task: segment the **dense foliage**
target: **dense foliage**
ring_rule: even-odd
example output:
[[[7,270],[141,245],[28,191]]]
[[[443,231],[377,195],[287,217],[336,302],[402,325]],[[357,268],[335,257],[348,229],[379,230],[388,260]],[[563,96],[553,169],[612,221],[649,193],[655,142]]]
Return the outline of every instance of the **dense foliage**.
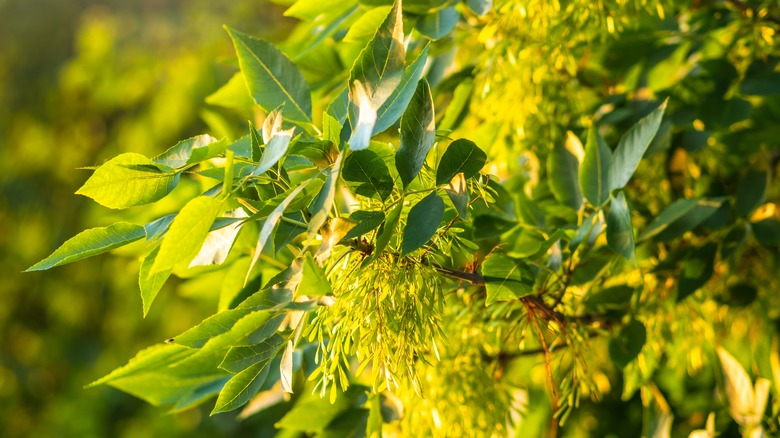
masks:
[[[780,219],[774,175],[779,157],[775,131],[780,113],[777,32],[780,10],[773,2],[528,1],[297,1],[285,13],[302,21],[280,47],[226,26],[241,69],[205,102],[225,109],[208,113],[212,133],[186,139],[152,158],[131,151],[99,165],[78,192],[113,210],[164,202],[167,210],[137,208],[125,220],[80,232],[29,271],[45,270],[130,244],[141,254],[138,279],[144,316],[171,276],[205,284],[220,299],[215,313],[197,325],[139,353],[125,365],[93,383],[109,385],[178,412],[215,399],[212,414],[239,409],[285,431],[323,435],[430,434],[447,436],[536,435],[554,432],[664,436],[740,431],[749,436],[780,432],[780,370],[777,301]],[[643,421],[625,422],[624,429],[595,420],[599,407],[640,403]],[[249,119],[248,134],[234,139],[234,118]]]

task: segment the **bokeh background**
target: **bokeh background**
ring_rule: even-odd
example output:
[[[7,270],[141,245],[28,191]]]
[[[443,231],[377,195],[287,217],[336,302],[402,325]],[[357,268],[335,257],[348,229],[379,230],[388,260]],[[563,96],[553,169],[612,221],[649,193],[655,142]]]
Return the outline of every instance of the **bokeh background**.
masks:
[[[131,151],[153,156],[181,139],[206,132],[221,124],[219,111],[204,104],[204,98],[227,80],[236,69],[231,63],[232,47],[222,27],[224,23],[275,42],[282,39],[293,23],[282,16],[285,7],[258,0],[223,2],[200,0],[0,0],[0,245],[0,436],[68,437],[220,436],[252,431],[262,434],[263,427],[250,421],[238,423],[231,414],[208,420],[207,408],[172,415],[107,386],[84,390],[83,386],[123,364],[140,349],[185,330],[213,311],[214,305],[209,298],[189,296],[186,287],[174,293],[175,283],[166,286],[157,305],[144,320],[136,281],[136,257],[98,257],[43,273],[20,273],[82,229],[113,223],[112,212],[74,193],[91,172],[76,168],[98,164],[119,153]]]

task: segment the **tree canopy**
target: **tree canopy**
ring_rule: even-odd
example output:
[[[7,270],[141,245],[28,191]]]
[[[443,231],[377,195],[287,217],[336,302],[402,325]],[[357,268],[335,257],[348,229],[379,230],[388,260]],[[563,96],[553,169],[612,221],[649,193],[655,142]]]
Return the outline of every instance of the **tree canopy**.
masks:
[[[89,386],[107,384],[175,413],[206,404],[211,415],[236,411],[273,425],[280,433],[323,436],[541,436],[545,435],[712,436],[716,433],[758,436],[780,433],[780,362],[779,305],[780,185],[775,183],[780,151],[776,133],[780,116],[780,7],[774,1],[448,0],[296,0],[284,14],[300,21],[279,45],[253,36],[254,29],[224,26],[236,56],[234,76],[205,99],[209,130],[151,154],[123,153],[98,166],[77,192],[107,208],[105,225],[80,232],[27,271],[45,270],[122,247],[139,256],[137,315],[146,317],[172,277],[203,283],[219,304],[204,321],[144,350]],[[163,201],[165,211],[145,207]]]

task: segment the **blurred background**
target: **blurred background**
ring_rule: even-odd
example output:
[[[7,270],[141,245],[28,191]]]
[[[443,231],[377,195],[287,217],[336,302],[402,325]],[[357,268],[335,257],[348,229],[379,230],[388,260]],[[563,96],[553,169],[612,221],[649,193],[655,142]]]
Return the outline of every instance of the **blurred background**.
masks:
[[[82,229],[112,224],[112,212],[74,193],[91,172],[76,168],[96,164],[128,150],[153,157],[184,138],[210,131],[205,121],[215,123],[218,113],[204,104],[204,98],[228,80],[236,68],[231,64],[232,46],[221,25],[226,24],[272,41],[281,41],[292,23],[281,15],[285,8],[265,1],[217,2],[201,0],[0,0],[0,230],[0,423],[2,436],[71,437],[214,436],[241,433],[242,428],[262,432],[262,427],[249,421],[239,424],[231,414],[208,421],[207,408],[172,415],[109,387],[86,389],[82,387],[123,364],[140,349],[181,332],[214,311],[214,302],[188,296],[186,288],[174,294],[175,281],[158,296],[159,304],[144,320],[136,281],[137,263],[136,257],[98,257],[43,273],[20,273]]]

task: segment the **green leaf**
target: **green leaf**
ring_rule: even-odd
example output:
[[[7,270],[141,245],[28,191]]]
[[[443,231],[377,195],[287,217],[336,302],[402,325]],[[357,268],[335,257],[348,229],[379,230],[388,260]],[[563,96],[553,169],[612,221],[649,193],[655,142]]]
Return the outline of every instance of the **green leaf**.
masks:
[[[365,267],[378,257],[382,253],[389,243],[394,234],[399,222],[403,207],[403,198],[398,201],[398,202],[394,209],[387,215],[383,225],[379,230],[374,249],[370,257],[366,258],[362,264],[362,267]]]
[[[710,217],[720,208],[722,201],[718,199],[678,199],[663,210],[648,226],[639,237],[638,240],[641,241],[652,238],[661,242],[670,241],[697,227]]]
[[[415,60],[405,69],[404,74],[399,84],[393,91],[387,99],[377,110],[376,122],[374,126],[373,133],[375,135],[385,131],[399,120],[413,97],[420,81],[428,57],[429,47],[427,43]]]
[[[267,116],[263,126],[263,137],[266,145],[263,151],[257,166],[252,172],[252,176],[258,176],[263,174],[276,164],[285,154],[292,139],[295,129],[282,130],[281,127],[283,121],[281,111],[277,108]],[[250,124],[250,131],[254,130]]]
[[[268,241],[282,216],[285,210],[307,186],[314,179],[309,179],[290,192],[285,198],[267,217],[261,228],[254,254],[247,273],[247,281],[249,275],[264,249],[268,243]]]
[[[750,171],[740,179],[736,195],[736,202],[735,209],[737,214],[741,217],[746,217],[764,201],[769,183],[768,173],[764,171]]]
[[[599,135],[597,126],[591,126],[588,132],[584,157],[580,165],[579,174],[579,182],[582,193],[589,202],[595,206],[601,206],[609,199],[610,189],[611,187],[609,169],[612,161],[612,153],[610,149]]]
[[[280,385],[282,390],[287,393],[293,393],[292,384],[293,360],[293,355],[294,349],[292,341],[288,340],[286,347],[280,362]]]
[[[311,96],[309,88],[302,74],[294,64],[280,51],[273,45],[265,41],[250,36],[225,26],[225,28],[233,41],[240,67],[246,80],[247,87],[255,102],[268,112],[283,105],[282,111],[287,119],[296,122],[311,123]]]
[[[677,299],[678,302],[682,300],[695,292],[707,283],[714,273],[715,261],[717,250],[717,243],[710,242],[700,248],[685,258],[682,264],[683,266],[682,272],[679,277]]]
[[[339,155],[338,150],[331,141],[296,141],[289,149],[288,155],[304,157],[321,170],[335,163]],[[323,117],[333,119],[328,114]]]
[[[337,397],[333,403],[322,397],[309,391],[301,396],[285,416],[276,423],[275,427],[286,429],[314,433],[323,430],[342,414],[357,404],[359,399],[366,393],[366,388],[360,385],[351,384],[345,392]]]
[[[222,412],[226,412],[234,410],[244,405],[259,392],[265,382],[269,372],[269,359],[255,364],[237,374],[226,383],[219,395],[211,415]]]
[[[197,163],[216,157],[225,152],[228,146],[227,138],[218,141],[210,135],[206,134],[197,136],[181,141],[158,156],[152,159],[153,162],[173,168],[178,168]]]
[[[482,266],[482,273],[485,283],[487,291],[487,296],[486,305],[490,305],[498,301],[509,301],[529,295],[533,293],[534,278],[530,270],[526,264],[501,253],[494,252],[493,254],[486,258]]]
[[[285,339],[281,336],[277,334],[273,334],[272,336],[254,345],[246,346],[239,346],[231,347],[219,367],[232,373],[238,373],[259,362],[266,361],[274,358],[285,343]]]
[[[128,244],[145,237],[144,227],[124,222],[119,222],[106,227],[93,228],[83,231],[65,242],[48,257],[32,266],[23,272],[47,270],[51,268],[87,258]]]
[[[622,136],[614,153],[609,173],[610,185],[610,191],[622,188],[626,185],[634,173],[645,152],[653,139],[661,123],[662,118],[668,102],[664,101],[660,106],[647,116],[640,120]]]
[[[482,16],[486,14],[491,10],[492,6],[493,0],[468,0],[468,5],[470,9],[478,15]]]
[[[171,273],[170,269],[155,273],[152,273],[152,267],[159,252],[160,247],[158,246],[142,259],[139,274],[139,286],[141,294],[143,311],[143,316],[146,316],[154,300]]]
[[[238,320],[251,313],[251,309],[245,308],[236,308],[217,313],[207,318],[196,326],[189,329],[177,337],[173,338],[174,343],[191,348],[201,348],[212,338],[227,332],[233,327]]]
[[[612,199],[609,213],[607,217],[607,237],[608,247],[628,260],[633,260],[634,248],[634,238],[630,212],[622,191],[616,197]]]
[[[140,154],[126,153],[113,158],[97,169],[94,173],[76,193],[90,198],[108,208],[119,209],[152,203],[164,197],[174,189],[179,179],[179,174],[164,172],[156,168],[154,162]]]
[[[158,254],[150,272],[157,273],[173,269],[176,265],[190,262],[198,253],[214,221],[222,208],[222,202],[213,198],[202,196],[193,199],[184,206],[173,221],[163,240]]]
[[[371,198],[378,195],[381,200],[386,200],[392,192],[394,186],[392,177],[383,159],[374,152],[370,150],[362,150],[353,152],[346,158],[342,173],[342,177],[346,183],[347,187],[355,194]]]
[[[569,149],[578,148],[580,153],[582,152],[582,147],[579,141],[573,133],[569,132],[566,141],[566,146],[559,144],[554,145],[547,158],[547,164],[548,180],[550,188],[555,198],[563,204],[575,209],[579,209],[582,203],[582,194],[578,183],[579,175],[579,157]]]
[[[434,191],[425,197],[412,207],[409,213],[406,226],[403,233],[402,249],[401,254],[404,256],[421,247],[427,243],[436,233],[444,215],[444,202],[438,194]]]
[[[335,159],[335,162],[328,172],[327,178],[321,189],[309,207],[312,216],[309,222],[308,234],[312,239],[321,228],[327,220],[334,202],[338,179],[342,172],[343,158],[344,154],[340,153]]]
[[[466,183],[466,180],[463,173],[458,173],[450,182],[448,186],[445,187],[445,191],[458,212],[459,216],[464,220],[468,220],[468,209],[470,198]]]
[[[636,320],[632,320],[621,328],[620,332],[610,340],[608,350],[611,358],[616,367],[621,369],[624,368],[639,355],[646,342],[646,329],[643,323]]]
[[[304,295],[314,297],[328,295],[332,294],[330,284],[324,271],[315,261],[311,253],[307,252],[303,259],[303,265],[302,276],[298,288],[298,295]]]
[[[773,219],[767,219],[750,224],[757,241],[764,246],[776,246],[780,245],[780,221]]]
[[[86,388],[88,388],[108,383],[144,370],[152,370],[170,365],[187,356],[191,350],[184,346],[172,344],[157,344],[138,352],[127,364],[114,370],[109,374],[87,385]]]
[[[450,6],[428,14],[421,17],[418,21],[416,25],[421,34],[432,40],[438,40],[448,35],[453,29],[459,20],[461,16],[454,7]]]
[[[225,262],[232,247],[243,224],[241,220],[248,217],[241,207],[227,213],[225,218],[216,219],[219,221],[235,219],[237,220],[228,224],[229,225],[216,229],[212,226],[201,247],[194,259],[190,262],[189,267],[215,265],[220,265]],[[216,222],[212,225],[218,225]]]
[[[461,122],[464,118],[473,94],[474,82],[470,76],[462,80],[455,88],[452,98],[446,107],[443,118],[442,118],[438,127],[439,131],[451,131],[458,127]]]
[[[435,130],[433,102],[428,82],[424,79],[419,82],[413,97],[401,119],[400,145],[395,155],[395,163],[404,188],[408,186],[421,170],[427,156],[435,141]]]
[[[229,81],[215,92],[205,98],[205,102],[209,104],[236,110],[242,114],[251,114],[255,104],[247,89],[246,81],[242,72],[239,71],[233,75]]]
[[[485,153],[471,141],[466,139],[458,139],[451,143],[441,158],[437,171],[436,178],[436,184],[439,185],[449,183],[455,175],[462,172],[467,180],[478,173],[486,163],[487,157]]]
[[[350,101],[359,107],[360,102],[353,93],[353,87],[356,81],[362,84],[374,110],[378,109],[389,97],[401,82],[404,74],[405,52],[402,11],[398,1],[378,29],[373,38],[359,55],[350,73]]]
[[[349,215],[349,220],[356,224],[350,229],[344,237],[343,240],[353,239],[361,236],[379,227],[385,219],[385,214],[381,211],[370,211],[358,210]]]
[[[592,292],[588,295],[584,301],[585,307],[592,311],[599,311],[625,308],[629,302],[634,293],[634,288],[626,285],[619,285]]]

